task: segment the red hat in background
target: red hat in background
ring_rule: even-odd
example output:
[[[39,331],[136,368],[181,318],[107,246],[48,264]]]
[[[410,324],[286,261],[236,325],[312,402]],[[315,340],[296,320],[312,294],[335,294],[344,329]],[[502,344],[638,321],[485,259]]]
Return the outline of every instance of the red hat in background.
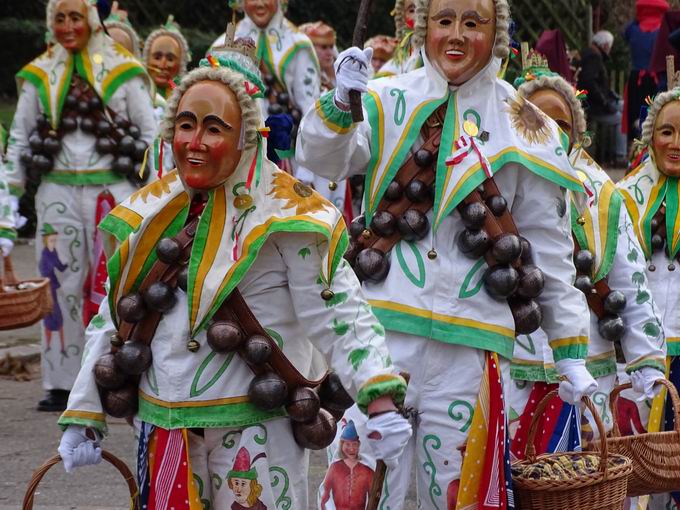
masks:
[[[659,30],[662,20],[663,14],[669,10],[670,6],[666,0],[636,0],[636,18],[643,32],[651,32]]]

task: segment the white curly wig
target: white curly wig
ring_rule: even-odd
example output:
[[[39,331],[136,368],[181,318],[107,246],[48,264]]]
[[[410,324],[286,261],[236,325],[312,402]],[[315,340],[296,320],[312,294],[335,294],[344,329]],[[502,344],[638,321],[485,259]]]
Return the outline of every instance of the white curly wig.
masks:
[[[128,23],[122,21],[114,20],[106,20],[104,23],[107,29],[116,28],[122,30],[130,37],[133,47],[133,56],[139,60],[143,59],[142,58],[140,37],[132,26]]]
[[[406,35],[408,30],[406,23],[405,16],[405,9],[407,0],[396,0],[394,9],[392,10],[391,15],[393,16],[395,25],[395,37],[401,42]]]
[[[192,86],[202,81],[216,81],[224,84],[234,92],[240,105],[244,136],[244,148],[250,148],[258,143],[258,129],[261,123],[261,113],[256,101],[246,91],[244,75],[225,67],[200,67],[193,70],[183,77],[180,84],[175,88],[167,102],[165,114],[160,126],[163,139],[169,143],[173,141],[175,121],[180,101],[185,92]]]
[[[580,100],[576,97],[574,89],[565,79],[560,76],[541,76],[534,80],[524,82],[518,89],[519,94],[528,100],[535,92],[544,89],[551,89],[558,93],[566,101],[570,108],[572,114],[573,124],[574,140],[584,146],[590,145],[590,141],[586,134],[587,128],[586,116]]]
[[[677,87],[669,91],[657,95],[649,109],[647,117],[642,126],[641,131],[641,144],[646,146],[651,144],[653,138],[654,130],[657,118],[663,107],[672,102],[680,100],[680,87]]]
[[[46,7],[46,25],[48,33],[47,38],[48,42],[55,42],[53,31],[53,26],[55,19],[55,11],[59,0],[49,0]],[[87,8],[88,17],[87,15],[88,24],[91,30],[92,34],[96,33],[101,30],[101,26],[98,13],[95,5],[89,0],[82,0]]]
[[[508,0],[494,0],[496,19],[496,35],[493,56],[503,59],[509,56],[510,48],[510,8]],[[415,27],[413,41],[414,47],[419,48],[425,45],[427,33],[427,22],[431,0],[416,0]]]
[[[147,65],[153,43],[158,37],[165,35],[169,36],[175,39],[179,45],[181,51],[179,72],[178,76],[183,76],[187,71],[188,64],[191,58],[191,52],[187,40],[179,31],[173,30],[163,27],[155,30],[146,38],[142,54],[143,62]]]

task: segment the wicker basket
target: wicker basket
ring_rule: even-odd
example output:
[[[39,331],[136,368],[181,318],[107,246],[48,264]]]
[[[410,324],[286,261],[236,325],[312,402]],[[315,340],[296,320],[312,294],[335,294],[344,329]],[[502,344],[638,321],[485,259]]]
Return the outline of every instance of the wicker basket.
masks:
[[[140,510],[139,505],[138,490],[135,478],[125,463],[109,452],[102,450],[102,457],[116,468],[126,481],[130,495],[130,510]],[[61,457],[57,455],[47,461],[35,471],[30,482],[24,497],[22,508],[24,510],[33,510],[34,494],[40,482],[49,469],[61,461]]]
[[[604,426],[590,399],[585,396],[583,400],[595,418],[601,436],[600,465],[599,471],[562,480],[542,479],[532,479],[513,476],[513,484],[519,509],[524,510],[623,510],[628,478],[632,470],[632,462],[623,456],[610,454],[607,448]],[[530,427],[525,460],[518,462],[514,465],[530,465],[536,463],[537,459],[558,458],[565,456],[586,456],[586,452],[577,452],[546,454],[537,457],[534,446],[534,441],[537,430],[538,420],[543,413],[550,400],[557,394],[556,390],[546,395],[535,411]],[[618,458],[619,464],[611,464],[614,457]]]
[[[49,279],[45,278],[18,281],[14,273],[10,257],[4,257],[4,277],[0,279],[0,330],[10,330],[29,326],[37,322],[52,311],[53,306]],[[5,290],[9,286],[11,290]]]
[[[614,424],[611,437],[606,440],[609,451],[626,456],[632,460],[633,466],[633,473],[629,480],[627,495],[633,497],[641,495],[670,492],[680,490],[680,398],[677,390],[673,384],[664,379],[657,382],[667,387],[672,402],[675,416],[675,425],[673,431],[650,433],[622,437],[618,426],[616,405],[619,395],[622,391],[632,387],[630,383],[619,386],[612,391],[611,402]]]

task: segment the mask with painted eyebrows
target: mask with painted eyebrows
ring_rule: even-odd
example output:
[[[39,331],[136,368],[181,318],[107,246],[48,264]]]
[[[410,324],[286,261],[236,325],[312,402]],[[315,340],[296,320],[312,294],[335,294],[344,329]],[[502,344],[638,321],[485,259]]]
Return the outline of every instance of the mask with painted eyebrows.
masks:
[[[680,177],[680,101],[675,100],[665,105],[658,114],[654,128],[652,144],[656,165],[659,171],[668,176],[673,177]]]

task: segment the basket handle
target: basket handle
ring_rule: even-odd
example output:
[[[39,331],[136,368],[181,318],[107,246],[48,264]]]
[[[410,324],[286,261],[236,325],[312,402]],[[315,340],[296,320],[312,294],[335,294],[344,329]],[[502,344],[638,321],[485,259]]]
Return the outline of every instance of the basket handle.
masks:
[[[128,486],[131,500],[130,510],[139,510],[138,488],[134,477],[125,463],[108,451],[102,449],[102,457],[116,468],[124,478]],[[40,482],[49,469],[62,461],[60,455],[56,455],[49,459],[35,471],[24,496],[22,510],[33,510],[34,494]]]
[[[654,383],[664,385],[669,393],[673,407],[675,417],[674,424],[674,430],[676,433],[680,433],[680,396],[675,385],[666,379],[659,379]],[[627,389],[633,388],[631,382],[615,387],[610,396],[610,402],[614,424],[613,423],[612,437],[622,437],[618,423],[617,408],[617,402],[621,392]]]
[[[530,426],[529,431],[527,444],[525,448],[525,458],[531,463],[536,462],[536,453],[534,444],[538,426],[538,421],[552,398],[558,395],[558,390],[553,390],[544,397],[539,404],[534,412]],[[590,398],[584,395],[582,401],[593,415],[599,432],[600,440],[600,453],[601,457],[599,469],[606,480],[607,474],[608,452],[605,427]]]

